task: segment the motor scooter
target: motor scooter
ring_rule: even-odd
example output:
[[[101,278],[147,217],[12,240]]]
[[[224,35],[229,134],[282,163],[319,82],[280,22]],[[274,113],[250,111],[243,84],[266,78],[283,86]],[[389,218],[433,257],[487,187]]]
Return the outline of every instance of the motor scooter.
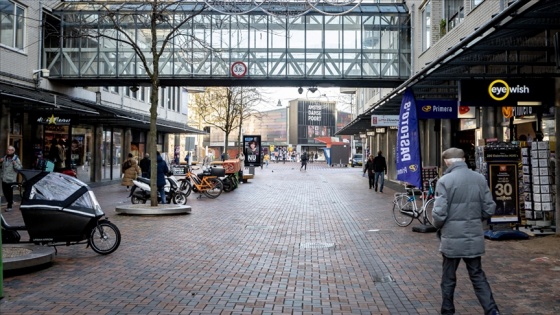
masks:
[[[73,177],[59,173],[51,173],[38,170],[19,170],[25,180],[25,188],[20,206],[20,209],[25,226],[10,226],[1,214],[2,242],[6,244],[25,243],[53,246],[85,244],[97,253],[105,255],[112,253],[120,246],[121,236],[119,229],[107,219],[93,192],[89,189],[88,185]],[[21,237],[18,231],[26,231],[29,236],[29,241],[21,241]]]
[[[133,180],[133,185],[130,192],[129,196],[131,199],[131,203],[135,204],[146,203],[151,197],[150,179],[142,177],[138,177],[137,179]],[[166,184],[164,187],[167,203],[173,202],[175,204],[181,204],[185,205],[187,202],[187,195],[179,190],[179,184],[177,180],[174,176],[168,174],[166,177]],[[159,195],[158,196],[158,201],[162,201]]]

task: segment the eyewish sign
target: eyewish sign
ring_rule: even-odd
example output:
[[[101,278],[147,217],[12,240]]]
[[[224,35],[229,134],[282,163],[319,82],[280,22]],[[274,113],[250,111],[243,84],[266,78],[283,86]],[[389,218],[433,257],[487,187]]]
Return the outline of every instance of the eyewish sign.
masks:
[[[396,158],[397,180],[406,182],[417,187],[422,187],[421,164],[421,159],[419,141],[418,121],[415,101],[414,96],[411,90],[407,89],[404,94],[401,105],[399,117],[399,121],[397,135]]]

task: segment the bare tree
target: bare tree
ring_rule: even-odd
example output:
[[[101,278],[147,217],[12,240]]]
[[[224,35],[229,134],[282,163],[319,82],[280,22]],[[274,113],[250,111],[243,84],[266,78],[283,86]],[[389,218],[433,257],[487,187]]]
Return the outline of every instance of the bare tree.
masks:
[[[130,49],[141,62],[145,74],[149,79],[151,89],[150,100],[150,126],[147,145],[150,156],[156,157],[157,109],[159,101],[160,75],[161,60],[169,46],[175,45],[175,49],[178,54],[185,56],[187,51],[195,45],[209,47],[206,43],[187,31],[186,25],[196,16],[206,9],[206,4],[198,3],[192,11],[182,11],[180,0],[152,0],[117,4],[109,2],[96,2],[91,5],[102,6],[91,16],[78,18],[78,26],[73,34],[65,34],[65,36],[94,38],[99,41],[105,39],[122,49]],[[157,159],[152,157],[151,164],[151,206],[157,206]],[[90,18],[97,18],[94,24]]]
[[[261,100],[261,95],[257,89],[253,87],[231,87],[229,88],[222,87],[218,88],[208,88],[205,93],[195,95],[195,103],[192,109],[199,115],[205,124],[223,131],[225,135],[224,151],[227,155],[229,144],[228,142],[230,134],[236,130],[240,130],[237,137],[240,144],[243,120],[250,115],[258,115],[260,114],[255,107]],[[242,152],[240,147],[238,152]]]

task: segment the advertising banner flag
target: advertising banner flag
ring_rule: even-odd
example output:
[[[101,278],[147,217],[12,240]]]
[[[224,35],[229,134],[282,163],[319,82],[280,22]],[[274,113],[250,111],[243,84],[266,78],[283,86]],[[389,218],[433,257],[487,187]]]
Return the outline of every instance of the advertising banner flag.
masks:
[[[396,159],[397,180],[403,181],[420,188],[422,187],[421,164],[421,158],[419,141],[420,141],[419,135],[418,120],[414,96],[411,90],[407,89],[404,94],[401,105],[399,117],[399,122],[397,134]]]

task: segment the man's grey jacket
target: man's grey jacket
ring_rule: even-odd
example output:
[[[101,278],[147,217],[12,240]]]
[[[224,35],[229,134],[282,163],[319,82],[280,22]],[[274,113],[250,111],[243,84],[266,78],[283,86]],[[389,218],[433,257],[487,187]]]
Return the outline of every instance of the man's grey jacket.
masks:
[[[436,190],[436,197],[433,212],[433,225],[440,230],[441,235],[440,252],[448,258],[472,258],[481,256],[485,251],[483,225],[482,221],[489,218],[494,214],[496,206],[484,176],[469,169],[465,162],[454,162],[446,171],[444,175],[437,181]]]

